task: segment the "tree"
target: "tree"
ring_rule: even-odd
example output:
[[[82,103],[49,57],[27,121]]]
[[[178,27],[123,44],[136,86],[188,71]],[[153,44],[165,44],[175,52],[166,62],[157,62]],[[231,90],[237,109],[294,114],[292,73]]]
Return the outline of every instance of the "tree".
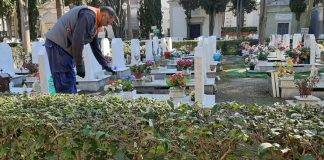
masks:
[[[259,25],[259,43],[263,45],[265,44],[265,37],[266,21],[266,0],[261,0],[260,5],[260,10]]]
[[[56,5],[57,15],[57,19],[59,19],[63,14],[63,10],[62,6],[63,8],[62,0],[56,0]]]
[[[138,17],[140,24],[140,36],[143,38],[148,38],[151,31],[151,27],[153,26],[157,26],[157,30],[158,28],[161,34],[162,28],[161,23],[162,19],[161,2],[162,1],[156,0],[140,0],[140,8],[138,12]]]
[[[38,32],[38,25],[37,25],[39,14],[37,6],[38,4],[37,0],[28,0],[28,13],[29,21],[30,37],[31,40],[35,40],[37,38]]]
[[[28,0],[20,0],[18,1],[19,3],[20,16],[21,22],[21,32],[23,45],[24,51],[25,53],[29,53],[31,52],[30,39],[29,23],[28,8]]]
[[[190,25],[191,15],[191,11],[195,10],[195,9],[199,8],[199,1],[197,0],[180,0],[179,3],[183,8],[185,11],[187,26],[187,38],[191,37],[190,36]]]
[[[13,12],[14,12],[16,7],[16,3],[15,0],[1,0],[0,3],[0,17],[2,20],[2,22],[3,26],[6,19],[7,29],[8,29],[7,31],[9,35],[10,39],[11,37],[11,16]],[[3,27],[3,32],[4,30],[4,25]]]
[[[300,27],[300,18],[302,13],[305,12],[307,6],[304,0],[290,0],[290,4],[289,5],[291,12],[294,12],[296,17],[296,19],[298,23],[298,30]]]
[[[237,19],[238,25],[238,30],[240,33],[240,29],[244,26],[244,15],[250,13],[255,10],[256,10],[257,3],[256,0],[231,0],[232,4],[233,4],[230,9],[236,15],[238,20]],[[237,5],[238,4],[240,5]]]
[[[213,32],[215,24],[215,14],[219,13],[224,12],[226,11],[226,7],[229,1],[230,0],[200,0],[200,5],[205,11],[209,16],[209,34],[212,35],[213,35]]]

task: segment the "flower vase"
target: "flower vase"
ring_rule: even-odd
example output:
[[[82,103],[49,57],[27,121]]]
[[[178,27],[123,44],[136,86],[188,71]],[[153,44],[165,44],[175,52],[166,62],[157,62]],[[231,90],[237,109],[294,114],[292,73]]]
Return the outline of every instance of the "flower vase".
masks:
[[[173,87],[169,89],[169,95],[171,99],[181,98],[185,97],[185,92],[184,88],[174,87]]]
[[[127,100],[134,99],[136,95],[136,90],[132,90],[134,91],[126,91],[122,92],[122,98]]]
[[[142,86],[143,84],[143,79],[142,78],[140,79],[135,79],[133,82],[134,86]]]

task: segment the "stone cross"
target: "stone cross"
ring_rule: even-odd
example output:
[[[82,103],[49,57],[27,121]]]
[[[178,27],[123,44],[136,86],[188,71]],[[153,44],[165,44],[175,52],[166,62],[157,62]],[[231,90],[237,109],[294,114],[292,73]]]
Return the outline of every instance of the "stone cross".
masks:
[[[131,65],[138,65],[140,61],[140,43],[139,39],[132,39],[131,42]]]
[[[40,51],[43,49],[44,45],[43,47],[44,43],[39,41],[37,42],[33,42],[32,45],[32,62],[33,64],[37,64],[38,62],[38,57],[40,53]]]
[[[117,70],[122,70],[126,68],[126,64],[124,56],[124,45],[122,39],[118,38],[114,38],[112,41],[112,62],[111,66]]]
[[[4,43],[0,43],[0,70],[4,71],[3,72],[3,73],[7,73],[11,75],[9,76],[13,76],[15,75],[14,66],[14,62],[13,58],[12,51],[11,47],[6,43],[2,42]]]
[[[109,39],[107,38],[103,38],[101,41],[101,51],[104,56],[108,56],[111,57],[110,44]]]
[[[198,43],[200,44],[195,48],[194,63],[194,67],[195,75],[194,73],[195,81],[195,102],[202,104],[203,104],[204,89],[205,75],[206,75],[204,69],[205,71],[204,58],[202,57],[207,57],[203,55],[204,53],[204,48],[202,45],[202,43]]]
[[[300,34],[294,34],[293,39],[293,44],[292,48],[294,49],[298,47],[296,46],[302,42],[302,35]]]
[[[103,78],[99,76],[103,76],[103,71],[102,67],[98,62],[93,53],[89,44],[88,44],[84,46],[83,55],[84,58],[83,58],[85,70],[85,75],[84,80],[91,80],[100,79]]]
[[[152,40],[148,40],[145,45],[146,53],[145,51],[146,55],[146,61],[154,61],[153,51]]]

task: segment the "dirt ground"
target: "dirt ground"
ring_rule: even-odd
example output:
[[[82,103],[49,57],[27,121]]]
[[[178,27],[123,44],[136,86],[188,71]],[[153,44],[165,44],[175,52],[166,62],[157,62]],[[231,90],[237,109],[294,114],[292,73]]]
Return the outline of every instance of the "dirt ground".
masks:
[[[217,84],[217,89],[216,96],[217,102],[225,102],[234,101],[245,104],[249,104],[253,103],[265,105],[270,105],[276,102],[283,102],[284,100],[280,98],[274,98],[270,95],[269,90],[269,86],[268,79],[264,78],[250,78],[232,77],[228,77],[226,74],[227,71],[234,68],[243,68],[242,63],[241,57],[237,56],[225,56],[222,63],[224,69],[221,73],[221,80]]]

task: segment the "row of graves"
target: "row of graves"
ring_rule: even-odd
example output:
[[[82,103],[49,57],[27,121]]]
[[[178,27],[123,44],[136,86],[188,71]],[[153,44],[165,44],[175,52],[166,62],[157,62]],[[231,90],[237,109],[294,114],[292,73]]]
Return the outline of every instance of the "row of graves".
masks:
[[[94,92],[103,95],[117,95],[127,99],[132,99],[142,97],[146,97],[161,100],[171,100],[177,103],[192,103],[197,102],[206,106],[212,106],[215,102],[215,91],[216,67],[221,63],[213,61],[213,54],[216,53],[216,43],[217,39],[214,37],[200,37],[197,47],[185,54],[179,54],[181,52],[172,48],[172,38],[163,38],[153,37],[153,39],[142,41],[138,39],[134,39],[130,41],[130,56],[126,56],[124,52],[125,42],[118,38],[112,39],[111,43],[108,39],[102,39],[100,46],[103,54],[110,60],[110,66],[117,73],[113,75],[104,71],[94,56],[89,45],[85,45],[83,55],[85,70],[85,78],[77,77],[77,85],[78,91],[93,93]],[[6,42],[0,43],[1,57],[0,67],[2,73],[1,77],[10,77],[10,82],[7,88],[11,93],[29,93],[33,94],[42,93],[55,94],[54,84],[51,75],[47,54],[44,45],[44,41],[32,42],[32,65],[37,66],[38,70],[35,74],[23,75],[16,75],[11,48]],[[20,82],[13,83],[15,77],[22,77]]]
[[[273,97],[280,97],[286,99],[296,99],[294,100],[289,100],[286,102],[293,104],[297,102],[302,104],[309,103],[316,103],[320,102],[320,98],[324,98],[323,90],[324,88],[324,77],[317,72],[324,67],[321,59],[322,53],[324,50],[323,46],[317,43],[314,34],[307,34],[303,35],[299,34],[290,35],[286,34],[287,35],[271,35],[269,45],[265,46],[260,45],[258,46],[249,47],[248,44],[243,44],[244,48],[248,48],[245,53],[245,61],[251,72],[267,72],[269,76],[269,90]],[[310,72],[310,75],[301,79],[295,79],[295,73],[304,72]],[[315,91],[314,94],[316,97],[311,94]]]

